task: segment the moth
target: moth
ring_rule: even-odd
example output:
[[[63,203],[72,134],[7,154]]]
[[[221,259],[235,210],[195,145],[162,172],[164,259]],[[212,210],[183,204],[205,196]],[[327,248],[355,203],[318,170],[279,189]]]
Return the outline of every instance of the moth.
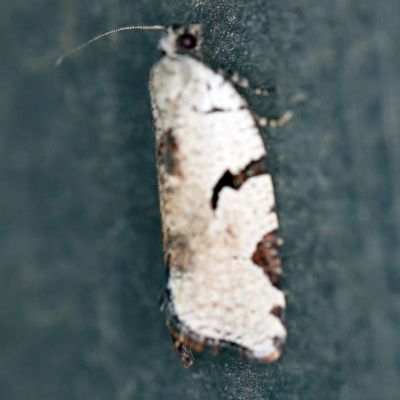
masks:
[[[168,273],[164,304],[171,333],[176,349],[187,367],[194,361],[190,348],[199,351],[206,347],[215,353],[222,347],[234,349],[250,358],[268,362],[276,360],[280,355],[287,333],[279,317],[280,312],[285,306],[285,295],[275,286],[282,271],[277,248],[278,242],[276,232],[278,225],[272,180],[266,165],[266,150],[255,121],[244,100],[229,81],[203,63],[201,57],[202,25],[194,24],[187,27],[169,26],[159,44],[164,56],[152,69],[150,77],[150,90],[155,129],[159,191],[165,261]]]
[[[150,76],[150,91],[155,130],[159,192],[165,262],[168,276],[162,303],[176,350],[187,368],[193,363],[194,358],[191,350],[200,351],[207,347],[214,354],[223,348],[231,349],[251,359],[270,363],[279,358],[288,334],[279,316],[285,305],[285,295],[277,286],[282,270],[278,250],[279,240],[276,233],[278,226],[273,185],[266,163],[266,149],[253,116],[232,83],[203,63],[200,50],[202,43],[202,26],[196,23],[186,27],[176,26],[136,26],[119,28],[100,35],[62,55],[57,61],[57,66],[66,57],[102,37],[122,30],[139,29],[166,29],[159,46],[163,55],[152,69]],[[283,125],[287,116],[269,125]]]

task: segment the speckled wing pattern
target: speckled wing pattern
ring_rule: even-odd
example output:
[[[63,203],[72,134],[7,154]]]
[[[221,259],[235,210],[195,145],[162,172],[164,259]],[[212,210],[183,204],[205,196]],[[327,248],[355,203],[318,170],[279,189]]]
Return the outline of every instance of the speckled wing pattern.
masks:
[[[278,227],[272,179],[267,172],[265,160],[266,150],[259,132],[244,100],[228,81],[198,60],[188,55],[178,55],[173,58],[165,56],[152,68],[150,87],[156,134],[157,161],[165,259],[168,269],[167,295],[168,299],[167,311],[170,328],[177,347],[182,345],[200,351],[205,345],[215,351],[224,346],[234,348],[250,358],[268,362],[277,360],[287,336],[286,330],[279,317],[279,311],[285,307],[284,293],[275,286],[281,271],[281,263],[278,255],[276,231]]]

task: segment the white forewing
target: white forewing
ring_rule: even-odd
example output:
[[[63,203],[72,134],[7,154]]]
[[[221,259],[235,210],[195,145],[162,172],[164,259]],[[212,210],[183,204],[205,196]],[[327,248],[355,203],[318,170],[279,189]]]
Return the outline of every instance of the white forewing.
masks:
[[[153,68],[150,83],[158,152],[159,185],[165,250],[170,269],[168,287],[174,312],[182,326],[183,333],[190,335],[192,343],[212,339],[216,342],[232,342],[255,358],[273,360],[280,355],[279,345],[285,341],[286,331],[280,319],[274,315],[274,310],[285,307],[284,293],[274,286],[261,268],[251,260],[262,237],[278,228],[273,187],[270,175],[265,173],[250,177],[237,188],[221,186],[214,209],[212,202],[217,184],[227,171],[232,175],[240,174],[253,162],[260,160],[266,153],[263,142],[245,102],[229,82],[196,59],[186,55],[173,58],[165,56]]]

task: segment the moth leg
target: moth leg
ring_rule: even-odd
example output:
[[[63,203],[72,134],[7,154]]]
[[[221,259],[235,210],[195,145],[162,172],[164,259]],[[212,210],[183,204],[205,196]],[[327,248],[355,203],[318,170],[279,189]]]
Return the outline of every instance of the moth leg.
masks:
[[[193,363],[194,361],[194,357],[192,352],[190,348],[189,348],[184,344],[175,339],[173,335],[172,334],[172,338],[174,345],[174,346],[176,353],[180,356],[182,361],[185,368],[189,368]]]
[[[228,80],[238,87],[252,91],[255,95],[260,96],[267,96],[272,93],[277,92],[275,87],[268,88],[264,88],[254,87],[250,84],[248,79],[242,76],[236,72],[232,72],[231,70],[225,68],[217,71],[223,76],[225,80]]]
[[[253,91],[255,95],[260,96],[260,95],[265,96],[269,95],[271,93],[276,93],[277,91],[275,87],[268,88],[255,88],[251,86],[247,78],[242,77],[238,73],[230,71],[229,69],[220,69],[219,72],[225,79],[230,81],[234,84],[240,87],[245,89],[249,89]],[[264,127],[269,127],[273,129],[286,125],[293,117],[293,112],[290,110],[286,110],[280,117],[276,119],[270,119],[263,116],[261,117],[257,116],[253,113],[255,119],[259,126]]]
[[[282,127],[288,123],[293,117],[294,115],[292,111],[290,110],[286,110],[280,117],[276,119],[268,119],[265,117],[258,117],[254,116],[259,126],[263,127],[267,127],[267,126],[273,129],[280,127]]]

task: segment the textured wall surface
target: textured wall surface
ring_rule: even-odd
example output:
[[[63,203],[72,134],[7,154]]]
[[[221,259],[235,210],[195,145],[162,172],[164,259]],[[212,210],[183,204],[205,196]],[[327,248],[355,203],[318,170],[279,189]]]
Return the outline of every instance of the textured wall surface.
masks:
[[[146,400],[199,399],[398,400],[400,396],[400,177],[400,56],[399,3],[394,0],[326,0],[314,1],[208,0],[79,1],[21,0],[0,4],[1,47],[0,68],[0,398],[9,400],[136,399]],[[296,118],[281,130],[261,130],[270,155],[269,166],[273,176],[280,219],[285,275],[282,284],[287,296],[286,324],[290,336],[283,357],[271,366],[248,363],[229,355],[196,354],[196,363],[186,371],[174,353],[164,319],[157,306],[164,278],[152,127],[147,84],[149,70],[157,57],[158,32],[127,32],[106,38],[69,58],[57,69],[53,62],[65,50],[111,28],[131,24],[186,23],[203,22],[206,32],[205,61],[214,68],[228,67],[247,77],[254,86],[277,87],[277,94],[263,99],[244,93],[256,114],[275,117],[290,107]]]

